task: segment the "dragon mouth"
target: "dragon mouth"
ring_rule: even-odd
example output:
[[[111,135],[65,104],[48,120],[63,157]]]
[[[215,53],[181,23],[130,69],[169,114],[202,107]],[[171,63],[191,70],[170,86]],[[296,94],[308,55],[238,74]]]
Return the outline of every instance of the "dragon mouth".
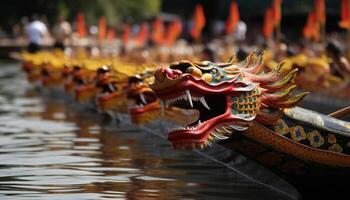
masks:
[[[125,90],[126,85],[123,83],[118,83],[108,82],[110,83],[100,84],[99,83],[98,88],[100,88],[100,92],[96,95],[97,100],[97,104],[100,110],[105,112],[115,110],[124,113],[128,111],[127,108],[127,101],[126,97]]]
[[[211,145],[212,140],[219,140],[228,138],[227,135],[233,132],[232,124],[234,120],[231,113],[231,103],[230,99],[232,95],[240,95],[239,90],[235,91],[233,85],[228,82],[225,82],[214,85],[210,85],[202,79],[194,76],[188,73],[184,73],[184,70],[162,68],[155,71],[155,83],[149,86],[154,90],[157,97],[161,99],[162,112],[164,112],[165,107],[172,106],[187,110],[196,110],[199,112],[199,116],[196,121],[185,126],[170,132],[168,138],[173,144],[174,148],[184,148],[188,149],[199,148],[203,148],[208,145]],[[239,83],[236,87],[240,87]]]
[[[50,67],[46,66],[43,66],[41,70],[41,77],[42,85],[46,87],[54,86],[58,86],[62,84],[64,80],[60,70],[50,70]]]
[[[90,101],[96,97],[97,95],[101,90],[101,88],[97,87],[96,82],[97,77],[98,79],[98,74],[95,73],[97,72],[91,71],[81,71],[81,70],[74,74],[73,79],[75,87],[75,95],[76,99],[80,102],[86,102]]]
[[[189,148],[202,148],[206,146],[211,144],[211,140],[218,139],[226,139],[226,137],[222,131],[217,130],[221,125],[224,118],[229,119],[231,109],[227,105],[227,95],[214,95],[216,94],[203,95],[186,90],[185,92],[179,93],[173,97],[168,99],[162,97],[162,101],[165,107],[170,106],[174,106],[182,109],[191,110],[197,110],[199,114],[198,118],[195,122],[187,124],[185,127],[181,127],[178,129],[174,130],[169,133],[169,139],[173,144],[175,148],[180,148],[184,147]]]
[[[98,93],[99,88],[96,88],[95,84],[91,83],[87,83],[89,84],[79,85],[79,86],[75,88],[75,95],[76,99],[80,102],[87,102],[93,99]]]
[[[143,87],[130,91],[127,98],[132,100],[134,104],[133,105],[130,109],[130,114],[134,115],[141,114],[148,111],[153,110],[160,110],[160,102],[157,98],[152,90],[148,87]]]

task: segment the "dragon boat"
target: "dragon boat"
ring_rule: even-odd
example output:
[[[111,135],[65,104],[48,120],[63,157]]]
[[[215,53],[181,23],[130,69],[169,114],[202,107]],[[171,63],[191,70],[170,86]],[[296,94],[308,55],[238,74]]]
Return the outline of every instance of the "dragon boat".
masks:
[[[295,106],[309,93],[302,93],[294,95],[293,91],[296,87],[294,79],[299,69],[293,69],[287,73],[282,73],[283,62],[269,72],[264,72],[263,55],[250,54],[243,62],[236,62],[232,59],[225,63],[213,63],[208,61],[198,62],[181,61],[173,63],[168,67],[159,68],[155,73],[155,82],[150,86],[165,106],[175,106],[185,110],[193,109],[199,111],[199,118],[190,122],[186,126],[170,131],[168,138],[172,143],[175,149],[201,149],[211,145],[215,141],[228,148],[238,152],[252,160],[271,170],[295,186],[304,197],[310,194],[316,194],[323,189],[327,189],[324,195],[334,189],[333,194],[341,191],[346,192],[348,187],[339,180],[348,180],[350,176],[350,123],[306,109]]]
[[[73,95],[78,102],[90,102],[100,111],[113,116],[117,115],[130,116],[132,123],[140,125],[148,125],[160,120],[172,121],[183,126],[170,132],[168,137],[176,149],[202,149],[212,145],[214,141],[225,148],[241,154],[262,166],[274,172],[294,185],[305,197],[305,193],[314,194],[321,188],[336,186],[338,191],[348,189],[340,184],[336,184],[340,177],[346,179],[350,177],[349,169],[350,165],[350,123],[296,106],[308,93],[294,95],[296,86],[294,81],[299,68],[290,68],[284,63],[278,64],[271,70],[267,72],[263,55],[250,54],[244,61],[240,62],[233,58],[225,63],[215,63],[207,61],[199,62],[182,61],[173,63],[168,67],[155,69],[139,65],[128,65],[115,61],[100,59],[94,60],[68,59],[64,57],[48,55],[43,53],[39,55],[23,55],[23,69],[27,74],[28,80],[33,83],[40,83],[41,87],[49,88],[56,87],[65,88],[66,92]],[[126,119],[118,121],[126,124]]]

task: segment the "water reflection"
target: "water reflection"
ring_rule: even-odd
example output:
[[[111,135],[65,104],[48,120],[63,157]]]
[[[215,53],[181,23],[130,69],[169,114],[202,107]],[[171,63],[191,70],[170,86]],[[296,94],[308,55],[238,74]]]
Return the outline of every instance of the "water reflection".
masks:
[[[174,152],[168,142],[148,133],[131,128],[125,129],[119,129],[104,118],[89,110],[61,97],[49,97],[41,95],[26,83],[16,64],[2,64],[0,76],[0,199],[132,199],[279,199],[288,199],[287,197],[246,180],[225,167],[217,164],[196,154],[189,152]]]

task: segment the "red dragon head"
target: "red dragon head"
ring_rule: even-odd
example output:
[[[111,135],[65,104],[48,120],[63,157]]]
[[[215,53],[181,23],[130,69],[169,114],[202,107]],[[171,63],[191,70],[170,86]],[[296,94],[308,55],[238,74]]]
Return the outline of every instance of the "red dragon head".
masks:
[[[94,99],[96,96],[101,90],[102,89],[97,86],[99,82],[100,82],[106,77],[104,76],[108,76],[109,71],[110,71],[108,66],[102,66],[95,70],[89,70],[85,69],[81,70],[75,74],[74,79],[77,86],[75,89],[75,95],[76,99],[80,102],[87,102]]]
[[[160,111],[160,102],[155,95],[153,91],[149,86],[149,84],[154,82],[153,71],[146,71],[146,72],[134,76],[129,78],[128,98],[134,104],[130,110],[131,117],[133,122],[139,124],[143,124],[151,121],[156,118],[160,116],[161,112]]]
[[[103,73],[98,76],[96,85],[99,89],[100,87],[100,92],[97,96],[97,105],[101,111],[105,112],[112,111],[122,112],[124,113],[128,112],[127,100],[126,93],[127,85],[128,87],[127,81],[128,80],[123,77],[121,77],[122,75],[112,71],[108,71],[108,73]]]
[[[287,75],[281,75],[280,70],[283,63],[279,64],[275,69],[269,72],[263,72],[263,54],[258,56],[254,53],[248,56],[245,60],[239,63],[234,63],[233,58],[226,63],[214,63],[207,61],[195,63],[187,61],[182,61],[171,64],[169,68],[159,68],[155,73],[155,82],[150,86],[155,92],[156,96],[160,98],[164,106],[175,106],[184,109],[195,109],[199,111],[199,117],[197,121],[177,130],[170,132],[169,139],[173,144],[175,148],[201,148],[210,144],[210,140],[225,139],[229,137],[233,132],[247,130],[254,120],[261,123],[271,125],[276,123],[285,108],[291,107],[298,103],[305,95],[305,93],[294,96],[290,95],[295,86],[293,81],[298,69],[290,71]]]
[[[64,82],[65,78],[63,75],[65,74],[61,72],[65,70],[69,67],[65,65],[61,67],[53,67],[52,65],[48,64],[44,64],[41,69],[41,77],[42,85],[45,87],[55,87],[62,86]]]

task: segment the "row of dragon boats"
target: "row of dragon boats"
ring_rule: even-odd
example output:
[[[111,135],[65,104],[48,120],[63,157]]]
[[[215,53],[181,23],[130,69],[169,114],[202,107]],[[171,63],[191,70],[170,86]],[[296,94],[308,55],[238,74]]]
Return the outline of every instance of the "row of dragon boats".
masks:
[[[169,131],[168,138],[175,149],[199,149],[210,148],[213,142],[238,153],[272,171],[292,184],[300,191],[317,191],[322,188],[339,191],[348,189],[346,184],[342,184],[342,180],[347,181],[350,177],[350,123],[339,118],[349,113],[349,108],[343,109],[330,116],[297,106],[309,92],[295,92],[296,84],[305,85],[309,89],[326,87],[317,82],[308,83],[310,75],[316,76],[314,70],[304,70],[298,75],[299,66],[305,68],[309,65],[317,66],[319,71],[322,62],[296,57],[280,63],[272,63],[264,53],[259,54],[251,53],[242,62],[232,56],[227,62],[219,63],[208,61],[199,62],[183,60],[169,64],[141,64],[118,57],[92,57],[83,53],[70,57],[59,51],[43,51],[34,54],[22,53],[15,57],[22,62],[22,68],[26,73],[28,81],[40,87],[55,91],[59,89],[76,99],[79,103],[94,105],[98,112],[107,114],[120,123],[126,123],[125,116],[130,116],[131,123],[146,126],[156,120],[166,120],[180,126],[174,130]],[[349,90],[341,87],[341,92],[334,87],[328,90],[327,94],[346,99]],[[319,72],[323,84],[340,84],[337,79]]]

